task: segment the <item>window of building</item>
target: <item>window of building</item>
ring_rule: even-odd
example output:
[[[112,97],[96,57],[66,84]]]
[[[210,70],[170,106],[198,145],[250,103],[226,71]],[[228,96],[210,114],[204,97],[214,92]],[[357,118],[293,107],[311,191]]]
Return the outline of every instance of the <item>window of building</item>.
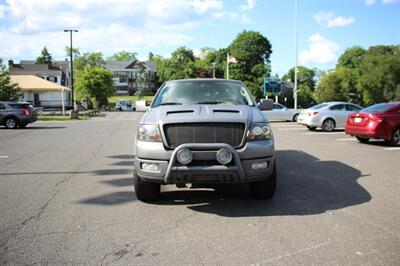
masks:
[[[128,81],[128,77],[127,73],[121,72],[123,73],[119,72],[114,72],[113,74],[113,78],[114,78],[118,80],[118,83],[127,83]]]
[[[57,77],[51,76],[52,77],[48,77],[48,80],[52,82],[57,82]]]

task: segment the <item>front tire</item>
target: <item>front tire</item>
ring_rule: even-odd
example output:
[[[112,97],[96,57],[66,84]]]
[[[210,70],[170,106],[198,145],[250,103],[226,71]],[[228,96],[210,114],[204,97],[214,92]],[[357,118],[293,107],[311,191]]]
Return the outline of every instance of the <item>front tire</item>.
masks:
[[[137,170],[135,169],[134,169],[133,174],[134,187],[136,195],[138,200],[146,202],[147,201],[154,201],[160,198],[160,184],[153,183],[147,182],[141,179],[137,174]]]
[[[250,195],[253,197],[260,199],[272,199],[276,191],[277,175],[276,164],[274,164],[274,168],[271,176],[268,178],[264,180],[256,182],[249,183]]]
[[[295,114],[292,119],[293,122],[297,122],[297,117],[298,119],[299,114]]]
[[[400,146],[400,128],[398,128],[394,130],[392,134],[392,138],[391,139],[390,144],[396,146]]]
[[[326,119],[322,124],[322,126],[321,127],[324,132],[332,132],[335,128],[335,124],[334,120],[330,119]]]
[[[18,123],[16,119],[11,117],[7,118],[6,119],[4,122],[5,127],[9,129],[15,129],[17,127]]]
[[[367,143],[369,140],[369,138],[356,137],[359,142],[362,143]]]

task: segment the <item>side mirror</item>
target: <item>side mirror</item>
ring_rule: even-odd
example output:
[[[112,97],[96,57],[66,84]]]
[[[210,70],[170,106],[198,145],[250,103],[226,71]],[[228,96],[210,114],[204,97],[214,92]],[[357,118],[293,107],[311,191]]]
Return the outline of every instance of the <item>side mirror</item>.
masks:
[[[273,109],[273,101],[270,99],[264,99],[258,104],[258,108],[262,111],[268,111]]]

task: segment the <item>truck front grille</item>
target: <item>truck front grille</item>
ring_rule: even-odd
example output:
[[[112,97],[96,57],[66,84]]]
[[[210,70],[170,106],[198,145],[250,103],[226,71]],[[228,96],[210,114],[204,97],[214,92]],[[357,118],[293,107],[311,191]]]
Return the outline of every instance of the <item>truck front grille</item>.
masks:
[[[164,125],[164,132],[167,142],[167,146],[174,148],[182,144],[189,143],[225,143],[230,145],[234,147],[238,147],[242,142],[245,126],[243,123],[181,123],[177,124],[168,124]]]

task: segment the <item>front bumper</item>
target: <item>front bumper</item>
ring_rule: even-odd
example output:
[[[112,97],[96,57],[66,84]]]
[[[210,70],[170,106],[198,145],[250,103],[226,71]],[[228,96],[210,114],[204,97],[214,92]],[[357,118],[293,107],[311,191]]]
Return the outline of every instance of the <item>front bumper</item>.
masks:
[[[272,152],[270,156],[265,155],[258,157],[248,158],[240,156],[242,151],[235,150],[232,146],[223,143],[201,144],[183,144],[179,146],[169,154],[168,160],[161,160],[147,159],[140,157],[136,157],[134,161],[134,166],[139,176],[146,181],[165,184],[188,183],[245,183],[262,180],[268,178],[272,174],[275,163],[275,157],[273,151],[273,141],[267,141],[272,147]],[[229,149],[233,155],[233,159],[231,163],[227,165],[222,165],[217,163],[208,165],[197,164],[181,165],[177,162],[176,157],[177,151],[183,148],[187,148],[191,150],[194,158],[193,162],[209,162],[215,160],[216,152],[223,147]],[[158,171],[147,171],[142,168],[142,163],[153,163],[158,164]],[[264,163],[265,168],[253,169],[252,165],[256,163]],[[267,147],[263,145],[265,153]]]

